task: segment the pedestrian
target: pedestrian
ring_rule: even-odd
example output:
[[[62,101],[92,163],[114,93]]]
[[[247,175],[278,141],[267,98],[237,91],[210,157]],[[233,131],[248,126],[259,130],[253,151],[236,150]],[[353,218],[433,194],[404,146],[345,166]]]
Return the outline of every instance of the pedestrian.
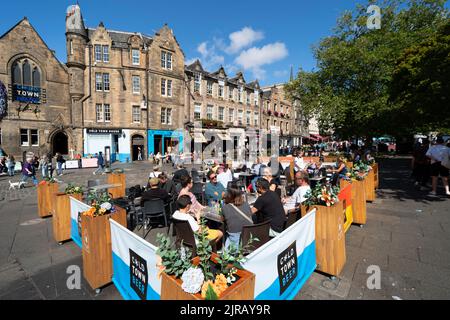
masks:
[[[43,179],[49,176],[49,170],[48,172],[49,165],[48,167],[49,160],[46,154],[44,154],[41,158],[40,162],[39,163],[39,167],[41,171]]]
[[[97,156],[97,162],[98,166],[97,170],[92,173],[95,175],[101,172],[103,175],[104,173],[104,159],[101,151],[100,151]]]
[[[62,176],[63,175],[62,171],[63,171],[62,167],[65,162],[65,160],[62,155],[61,155],[58,151],[55,156],[56,158],[57,168],[57,172],[58,176]]]
[[[136,160],[141,161],[142,161],[142,152],[141,147],[138,147],[138,159]]]
[[[415,178],[415,186],[422,191],[426,189],[430,174],[430,159],[426,156],[429,146],[429,139],[424,139],[416,148],[413,153],[412,165],[414,178]]]
[[[14,176],[15,160],[13,155],[9,155],[6,159],[6,164],[9,176]]]
[[[34,185],[37,186],[38,182],[35,176],[35,168],[33,164],[33,158],[27,158],[22,170],[22,182],[26,182],[30,177],[32,180]]]
[[[52,156],[52,154],[48,152],[47,157],[49,159],[48,164],[48,172],[49,178],[51,178],[53,177],[54,171],[56,167],[56,156]]]
[[[444,141],[442,137],[438,137],[436,140],[436,144],[430,147],[427,151],[426,156],[431,159],[431,165],[432,189],[430,193],[431,196],[437,196],[437,184],[439,175],[441,177],[444,185],[447,196],[450,196],[449,184],[448,183],[449,169],[441,164],[446,161],[450,158],[450,149],[444,145]]]

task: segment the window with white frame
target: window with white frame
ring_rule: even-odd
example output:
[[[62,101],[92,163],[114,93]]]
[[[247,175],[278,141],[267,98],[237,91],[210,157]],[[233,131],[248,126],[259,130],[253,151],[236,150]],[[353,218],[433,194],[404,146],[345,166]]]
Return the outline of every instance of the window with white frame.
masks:
[[[102,46],[100,45],[96,45],[94,46],[95,56],[95,61],[98,62],[102,62],[103,58],[102,60]]]
[[[259,94],[258,90],[255,90],[254,93],[254,103],[256,107],[259,103]]]
[[[132,119],[133,123],[140,123],[141,121],[141,113],[140,106],[133,106],[132,109]]]
[[[70,55],[73,55],[73,42],[71,39],[69,43],[70,45]]]
[[[162,78],[161,79],[161,96],[166,96],[166,79]]]
[[[254,115],[254,125],[257,126],[259,125],[259,112],[255,112]]]
[[[20,129],[20,136],[21,146],[29,146],[29,130],[27,129]]]
[[[140,50],[138,49],[132,49],[132,64],[135,65],[140,65]]]
[[[39,137],[38,130],[36,129],[32,129],[30,130],[31,144],[33,146],[39,146]]]
[[[249,105],[250,105],[250,96],[251,94],[250,93],[246,91],[246,104]]]
[[[197,104],[197,102],[194,106],[194,119],[197,120],[201,119],[201,104]]]
[[[104,63],[108,63],[109,61],[109,46],[105,45],[102,46],[103,50],[103,61]]]
[[[246,114],[246,123],[247,125],[251,125],[251,111],[247,111]]]
[[[111,112],[110,105],[108,104],[104,104],[104,121],[106,122],[110,122],[111,120]]]
[[[134,94],[140,94],[140,77],[138,76],[132,76],[132,89]]]
[[[207,83],[207,93],[208,95],[212,95],[213,91],[213,83],[209,81]]]
[[[96,121],[99,122],[110,122],[111,120],[111,113],[110,104],[96,104]]]
[[[96,122],[104,122],[103,109],[103,105],[101,104],[96,104]]]
[[[165,51],[161,51],[161,66],[163,69],[167,69],[172,70],[172,53]]]
[[[103,91],[110,91],[110,80],[109,73],[103,73]]]
[[[95,77],[96,81],[96,91],[103,91],[103,78],[102,73],[96,73]]]
[[[172,80],[167,80],[169,79],[162,78],[161,81],[161,96],[170,97],[172,96]]]
[[[211,105],[207,105],[207,118],[208,120],[212,120],[213,118],[213,106]]]
[[[243,103],[243,87],[241,86],[238,91],[238,100],[239,102]]]
[[[39,133],[37,129],[20,129],[20,136],[21,146],[30,146],[30,142],[32,146],[39,146]]]
[[[161,108],[161,124],[171,125],[172,123],[172,113],[171,115],[172,109],[170,108]]]
[[[228,96],[229,100],[232,100],[233,98],[233,90],[231,86],[229,86],[228,89]]]
[[[241,125],[243,124],[243,110],[238,110],[238,124]]]
[[[220,80],[219,79],[218,86],[218,96],[222,98],[224,97],[224,81]]]
[[[197,72],[195,73],[194,74],[194,92],[196,92],[200,93],[201,89],[201,73]]]
[[[168,79],[167,82],[167,95],[168,97],[172,97],[172,80]]]
[[[234,109],[232,108],[230,108],[228,112],[229,112],[229,122],[232,123],[234,122]]]
[[[220,121],[224,121],[224,112],[225,108],[223,107],[219,107],[218,112],[218,120]]]

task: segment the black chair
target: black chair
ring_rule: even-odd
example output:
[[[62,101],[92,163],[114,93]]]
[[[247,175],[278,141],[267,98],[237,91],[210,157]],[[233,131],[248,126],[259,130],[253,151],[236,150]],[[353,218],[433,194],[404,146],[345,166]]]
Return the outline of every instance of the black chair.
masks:
[[[269,231],[270,229],[270,219],[261,223],[256,224],[252,225],[243,226],[240,239],[241,244],[244,246],[248,243],[251,234],[255,238],[259,238],[259,241],[256,241],[251,244],[251,251],[245,253],[248,254],[257,249],[269,241],[270,241]]]
[[[148,232],[143,236],[144,240],[148,234],[151,230],[154,225],[161,226],[161,217],[164,221],[164,227],[168,227],[166,211],[166,206],[163,200],[159,199],[153,199],[151,200],[144,201],[144,205],[142,209],[142,213],[144,226],[149,224],[150,228]],[[155,219],[159,223],[154,224]],[[144,232],[145,234],[145,227]]]
[[[287,214],[287,220],[285,222],[283,231],[284,230],[285,230],[295,223],[298,219],[297,219],[299,214],[297,210],[293,211],[295,212],[291,212]]]
[[[196,245],[194,233],[188,221],[182,220],[180,220],[172,218],[172,222],[174,229],[176,233],[176,243],[177,247],[181,247],[181,242],[182,244],[192,250],[192,255],[194,258],[197,254],[196,253]]]
[[[192,187],[191,191],[195,196],[200,203],[204,205],[205,199],[204,193],[203,190],[203,184],[201,183],[193,183],[193,187]]]

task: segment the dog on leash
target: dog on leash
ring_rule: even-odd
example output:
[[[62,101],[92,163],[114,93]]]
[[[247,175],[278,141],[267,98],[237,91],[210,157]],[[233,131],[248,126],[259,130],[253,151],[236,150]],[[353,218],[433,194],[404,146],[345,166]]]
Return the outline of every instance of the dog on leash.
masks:
[[[25,183],[26,182],[21,181],[17,182],[13,182],[9,181],[9,185],[10,184],[9,190],[14,189],[12,190],[16,189],[20,189],[24,187]]]

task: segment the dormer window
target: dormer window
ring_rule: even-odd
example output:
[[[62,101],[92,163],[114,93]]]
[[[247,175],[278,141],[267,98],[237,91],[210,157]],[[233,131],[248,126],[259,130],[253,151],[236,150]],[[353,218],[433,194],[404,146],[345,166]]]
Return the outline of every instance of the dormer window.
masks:
[[[218,85],[218,96],[222,98],[224,97],[224,82],[223,80],[219,80]]]
[[[196,92],[200,93],[201,87],[201,73],[197,72],[195,72],[194,75],[194,92]]]
[[[94,46],[95,56],[95,61],[97,62],[101,62],[108,63],[109,61],[109,46],[105,45],[96,45]]]
[[[132,64],[135,65],[140,65],[140,53],[139,49],[132,49]]]
[[[212,82],[208,82],[207,85],[207,93],[208,95],[212,95],[213,91],[213,84]]]
[[[165,51],[162,50],[161,53],[161,67],[164,69],[172,70],[172,53]]]

